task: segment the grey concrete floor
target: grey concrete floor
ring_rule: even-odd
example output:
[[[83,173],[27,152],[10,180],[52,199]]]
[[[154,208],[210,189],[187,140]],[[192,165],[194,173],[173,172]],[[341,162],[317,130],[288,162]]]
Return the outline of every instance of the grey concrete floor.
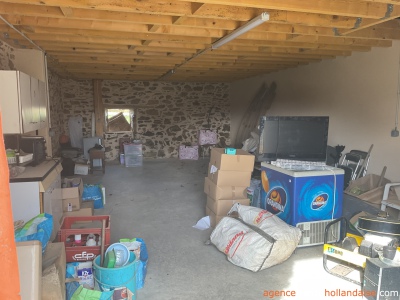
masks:
[[[115,161],[107,163],[105,175],[96,170],[93,175],[82,176],[85,184],[101,183],[106,189],[106,206],[95,211],[95,215],[108,214],[111,220],[111,242],[118,242],[120,238],[130,238],[139,237],[145,240],[149,253],[148,270],[144,287],[137,291],[137,300],[144,300],[160,299],[164,300],[177,299],[273,299],[363,299],[355,296],[340,297],[331,293],[336,292],[362,291],[360,286],[329,274],[323,269],[322,254],[322,245],[297,248],[289,259],[280,264],[256,273],[236,266],[229,262],[223,253],[219,252],[214,245],[205,245],[213,229],[201,231],[192,227],[205,215],[206,196],[203,191],[204,179],[207,175],[208,158],[201,158],[197,161],[172,159],[145,160],[142,167],[127,168]],[[282,290],[292,292],[292,296],[285,297],[269,296],[269,292]]]

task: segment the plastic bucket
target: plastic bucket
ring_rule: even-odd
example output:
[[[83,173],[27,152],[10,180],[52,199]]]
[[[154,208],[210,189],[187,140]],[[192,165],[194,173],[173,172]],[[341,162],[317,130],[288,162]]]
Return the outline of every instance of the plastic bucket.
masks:
[[[122,267],[116,268],[104,268],[100,266],[100,256],[96,257],[93,262],[94,277],[96,284],[101,291],[109,291],[119,287],[127,287],[134,295],[132,299],[136,299],[136,274],[138,263],[137,259],[135,262],[136,257],[133,252],[130,252],[130,256],[129,263]]]

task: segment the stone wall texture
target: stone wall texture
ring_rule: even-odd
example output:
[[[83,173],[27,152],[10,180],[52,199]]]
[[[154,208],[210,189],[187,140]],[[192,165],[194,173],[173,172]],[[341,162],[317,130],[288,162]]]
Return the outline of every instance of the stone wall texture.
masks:
[[[0,42],[0,70],[15,70],[15,63],[14,65],[15,59],[14,48],[5,43],[1,41]]]
[[[104,80],[102,84],[102,98],[105,105],[128,105],[134,109],[137,127],[136,136],[132,132],[110,133],[105,133],[103,137],[107,160],[119,159],[119,138],[132,138],[143,141],[143,156],[150,158],[161,158],[178,157],[178,150],[180,145],[197,144],[198,129],[209,129],[217,131],[220,146],[230,145],[230,121],[229,84],[153,82],[141,81],[120,81]],[[59,136],[64,133],[69,135],[68,122],[71,117],[81,116],[83,121],[82,128],[83,137],[90,137],[92,130],[92,116],[94,112],[93,97],[93,82],[89,80],[76,80],[63,78],[48,69],[48,77],[50,108],[50,115],[52,142],[48,147],[52,147],[53,155],[59,155]],[[15,70],[15,63],[14,49],[0,40],[0,70]]]
[[[61,82],[61,78],[55,73],[48,69],[48,82],[50,115],[50,128],[53,135],[51,139],[52,143],[51,144],[53,156],[59,156],[61,155],[59,151],[60,147],[59,140],[60,136],[64,131],[63,106],[62,97]]]
[[[128,105],[135,109],[137,124],[137,132],[134,138],[143,141],[143,157],[159,158],[178,157],[179,144],[197,144],[197,133],[199,129],[208,128],[217,131],[220,145],[224,146],[230,143],[230,120],[228,84],[191,83],[147,82],[117,81],[107,80],[102,82],[102,97],[104,105]],[[68,119],[72,116],[83,116],[83,137],[91,137],[91,118],[94,111],[93,100],[93,86],[91,81],[79,81],[63,79],[62,84],[62,91],[64,119],[64,130],[68,134]],[[124,137],[132,137],[132,132],[106,133],[103,138],[106,149],[106,160],[113,160],[119,158],[119,138]]]

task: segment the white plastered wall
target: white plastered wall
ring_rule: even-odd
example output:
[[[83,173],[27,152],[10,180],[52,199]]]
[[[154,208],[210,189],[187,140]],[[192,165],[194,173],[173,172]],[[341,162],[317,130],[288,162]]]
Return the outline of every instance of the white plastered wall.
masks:
[[[329,115],[330,123],[328,143],[331,146],[342,145],[346,147],[343,153],[355,149],[366,151],[373,145],[368,173],[380,175],[384,167],[387,167],[385,177],[395,182],[400,181],[400,137],[391,137],[391,131],[395,125],[400,47],[400,42],[393,42],[393,47],[387,48],[374,48],[369,52],[355,53],[351,56],[327,60],[295,68],[235,82],[231,86],[231,136],[234,141],[243,113],[246,109],[263,82],[270,84],[276,82],[277,90],[273,105],[266,115]]]

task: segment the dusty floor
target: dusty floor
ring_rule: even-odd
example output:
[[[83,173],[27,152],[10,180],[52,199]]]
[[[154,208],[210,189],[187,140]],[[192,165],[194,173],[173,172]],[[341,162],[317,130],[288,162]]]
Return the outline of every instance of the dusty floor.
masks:
[[[352,295],[356,292],[361,292],[360,286],[329,274],[323,269],[322,245],[298,248],[287,261],[262,271],[255,273],[233,265],[214,245],[205,245],[213,229],[200,230],[191,227],[205,215],[206,196],[203,191],[204,178],[207,174],[208,158],[202,158],[197,161],[185,161],[174,159],[145,160],[142,167],[127,168],[115,162],[107,163],[105,175],[97,171],[92,175],[82,176],[85,184],[101,183],[106,189],[106,204],[104,209],[96,210],[95,214],[109,214],[111,218],[111,242],[117,242],[121,238],[141,237],[145,240],[149,254],[148,270],[144,287],[137,291],[137,299],[144,300],[160,299],[164,300],[177,299],[273,299],[363,299]],[[281,298],[270,294],[276,291],[284,291],[289,295]],[[347,297],[338,297],[339,292],[349,293]]]

